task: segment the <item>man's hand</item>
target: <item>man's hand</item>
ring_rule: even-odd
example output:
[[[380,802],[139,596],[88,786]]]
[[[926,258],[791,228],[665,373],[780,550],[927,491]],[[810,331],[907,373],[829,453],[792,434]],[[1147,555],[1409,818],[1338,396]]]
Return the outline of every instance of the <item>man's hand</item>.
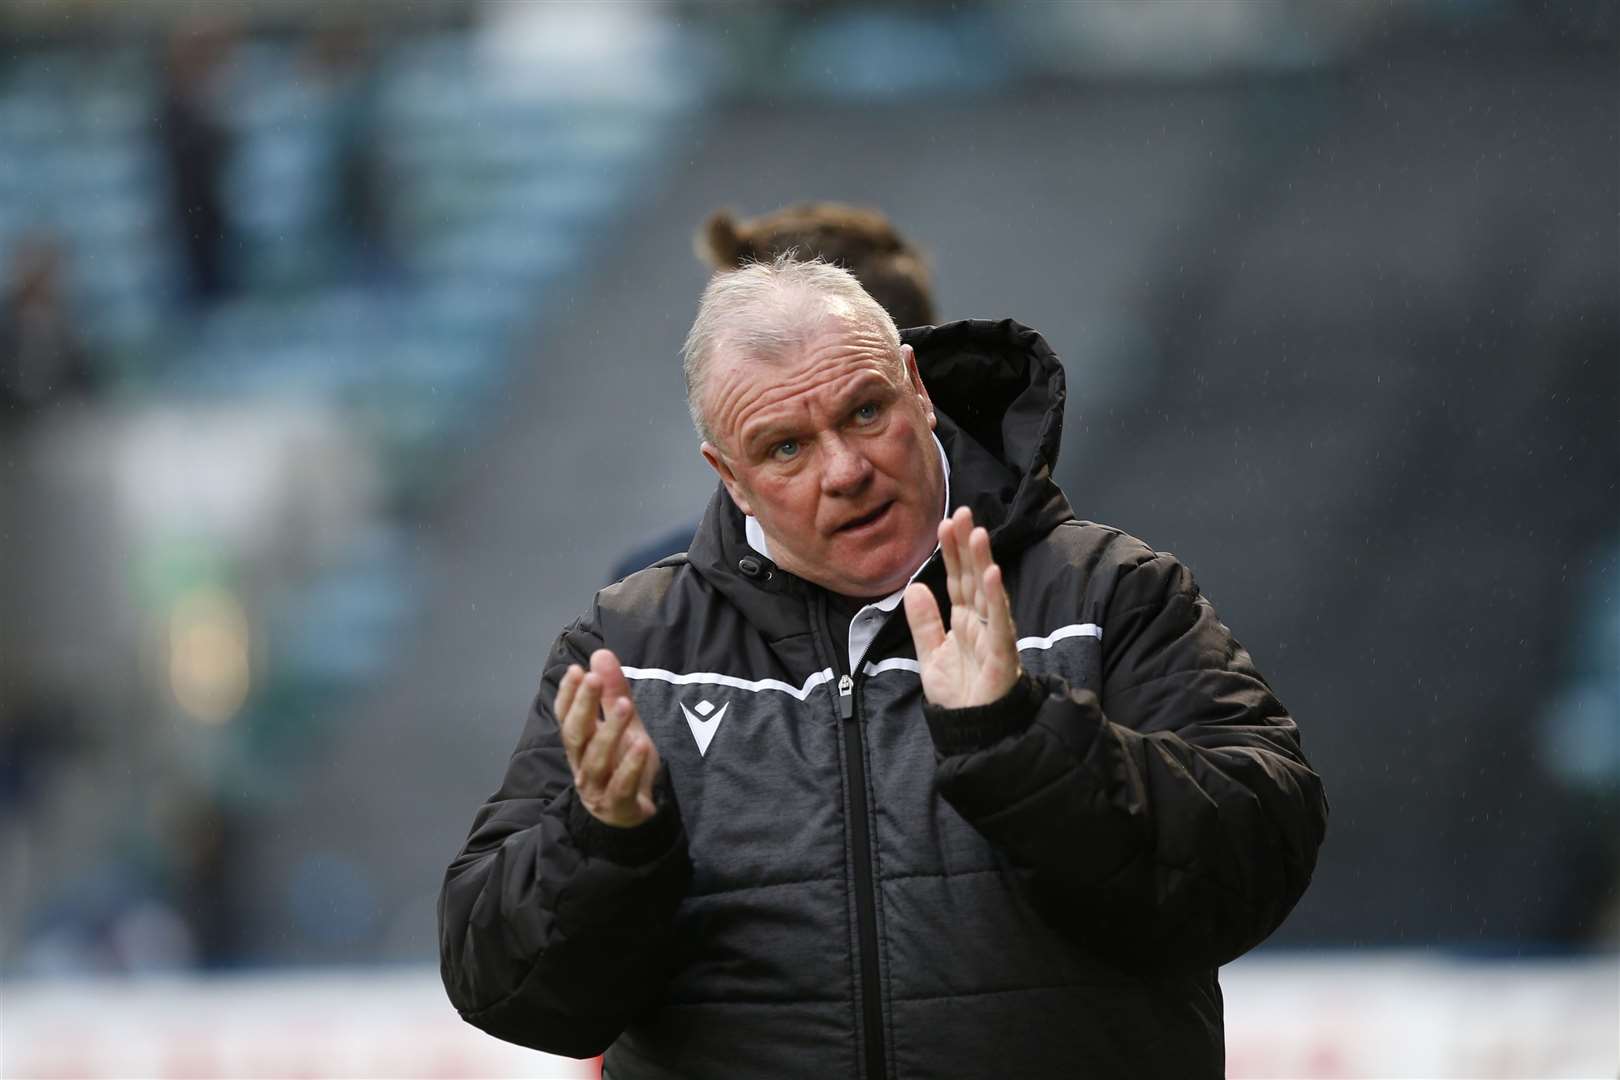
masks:
[[[635,827],[653,816],[657,808],[651,791],[662,761],[637,713],[618,660],[612,651],[601,649],[592,654],[590,672],[572,664],[560,682],[554,705],[579,801],[592,816],[607,825],[624,828]]]
[[[939,524],[938,534],[946,570],[947,588],[951,603],[951,626],[947,633],[936,601],[927,586],[914,582],[904,593],[904,603],[918,657],[924,694],[929,703],[944,708],[961,708],[991,703],[1008,694],[1021,675],[1015,632],[999,566],[992,560],[987,530],[973,527],[971,511],[964,507]]]

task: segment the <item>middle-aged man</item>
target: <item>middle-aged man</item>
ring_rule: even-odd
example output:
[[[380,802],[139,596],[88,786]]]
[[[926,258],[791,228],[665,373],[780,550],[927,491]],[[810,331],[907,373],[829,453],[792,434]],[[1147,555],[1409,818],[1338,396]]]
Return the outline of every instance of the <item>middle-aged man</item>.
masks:
[[[1327,808],[1292,721],[1179,562],[1114,529],[1077,520],[1051,477],[1064,407],[1063,370],[1040,336],[1012,322],[958,322],[901,333],[844,270],[782,259],[714,277],[685,346],[689,405],[719,485],[691,547],[598,593],[593,610],[562,632],[506,777],[449,869],[440,904],[443,977],[465,1019],[501,1038],[577,1057],[605,1051],[607,1077],[1220,1077],[1223,1069],[1222,1004],[1215,971],[1277,928],[1309,883]]]

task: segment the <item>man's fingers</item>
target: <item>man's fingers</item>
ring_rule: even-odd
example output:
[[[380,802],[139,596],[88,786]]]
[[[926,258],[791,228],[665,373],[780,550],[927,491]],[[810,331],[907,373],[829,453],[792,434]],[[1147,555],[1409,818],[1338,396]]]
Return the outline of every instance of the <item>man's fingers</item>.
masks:
[[[944,641],[945,631],[937,602],[928,587],[919,583],[913,583],[907,587],[903,596],[904,607],[919,662],[924,662]]]
[[[938,531],[939,542],[946,573],[947,594],[953,607],[960,603],[960,559],[954,518],[947,518],[941,522]]]
[[[957,548],[959,564],[964,568],[967,555],[968,540],[973,528],[973,519],[971,510],[966,507],[959,507],[950,519]]]
[[[600,682],[592,676],[582,672],[577,681],[577,688],[572,696],[567,713],[562,718],[562,740],[572,769],[578,770],[581,756],[594,733],[599,697]]]
[[[614,772],[620,741],[634,711],[629,699],[621,698],[605,706],[605,721],[597,730],[586,748],[579,767],[581,786],[593,789],[603,786]]]
[[[989,636],[992,645],[1004,653],[1016,656],[1017,647],[1015,626],[1011,617],[1007,592],[1004,587],[1001,568],[993,562],[984,572],[982,580]]]
[[[952,519],[956,529],[961,583],[962,603],[972,610],[976,610],[979,579],[982,568],[978,565],[979,561],[974,539],[979,530],[975,528],[971,511],[964,507]]]
[[[584,674],[583,668],[577,665],[570,665],[560,680],[553,705],[553,714],[559,726],[563,726]]]
[[[590,656],[591,672],[601,678],[602,690],[602,699],[605,705],[615,701],[629,696],[629,688],[616,655],[609,649],[598,649]]]
[[[969,539],[968,548],[970,556],[968,560],[968,572],[972,585],[970,601],[976,613],[988,617],[990,613],[986,605],[987,594],[983,586],[984,576],[987,570],[995,564],[991,556],[988,531],[980,527],[972,530]]]
[[[942,542],[942,551],[946,553],[947,583],[952,606],[971,605],[973,590],[969,545],[969,538],[973,528],[971,510],[961,506],[946,522],[948,542]]]
[[[969,525],[960,540],[962,571],[962,603],[967,610],[976,615],[981,613],[978,606],[980,569],[978,562],[975,539],[978,532]]]
[[[647,762],[642,770],[638,794],[638,804],[649,815],[656,812],[656,802],[653,792],[661,762],[655,745],[651,744],[644,732],[639,738],[648,741]]]
[[[606,785],[604,796],[610,804],[626,803],[637,799],[646,769],[651,744],[644,736],[636,735],[628,739],[625,751],[619,757],[616,767]]]
[[[590,743],[594,739],[599,727],[600,707],[600,681],[588,673],[584,678],[572,704],[567,722],[574,750],[570,758],[570,763],[576,775],[576,782]]]

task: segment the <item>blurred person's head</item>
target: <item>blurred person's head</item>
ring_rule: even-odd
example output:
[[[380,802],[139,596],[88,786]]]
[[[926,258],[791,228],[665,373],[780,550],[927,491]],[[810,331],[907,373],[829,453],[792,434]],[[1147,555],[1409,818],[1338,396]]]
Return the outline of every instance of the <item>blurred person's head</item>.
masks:
[[[364,69],[371,60],[373,50],[372,31],[363,9],[345,9],[338,14],[318,24],[311,33],[306,46],[306,61],[315,73],[324,78],[340,79]]]
[[[724,209],[713,214],[695,239],[698,256],[718,270],[736,269],[750,262],[767,262],[790,252],[802,259],[820,259],[849,270],[873,298],[887,310],[898,327],[929,325],[936,321],[930,276],[921,253],[904,239],[883,213],[834,202],[802,202],[744,221]]]
[[[0,284],[0,413],[7,422],[34,412],[52,400],[91,388],[96,375],[75,326],[69,293],[66,251],[58,238],[46,231],[26,235],[13,251]]]
[[[54,309],[62,303],[62,282],[65,257],[60,244],[48,234],[41,233],[25,237],[12,256],[7,272],[5,291],[8,306],[16,311]]]
[[[910,347],[901,344],[894,321],[848,271],[825,262],[781,257],[715,275],[704,293],[684,350],[689,408],[703,441],[701,451],[739,508],[759,523],[772,559],[783,569],[847,597],[878,597],[900,588],[933,548],[944,499],[943,469],[934,439],[935,414]]]
[[[219,67],[228,57],[234,45],[237,31],[229,21],[215,13],[185,19],[174,28],[167,38],[164,67],[170,86],[182,93],[202,93]]]

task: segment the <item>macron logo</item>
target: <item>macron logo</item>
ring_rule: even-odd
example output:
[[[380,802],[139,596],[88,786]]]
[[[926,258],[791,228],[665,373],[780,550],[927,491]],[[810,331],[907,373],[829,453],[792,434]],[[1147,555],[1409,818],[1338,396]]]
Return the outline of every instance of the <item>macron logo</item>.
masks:
[[[729,707],[729,702],[717,709],[709,700],[702,700],[697,704],[695,712],[681,702],[680,706],[693,735],[701,756],[706,755],[706,751],[722,718]]]

